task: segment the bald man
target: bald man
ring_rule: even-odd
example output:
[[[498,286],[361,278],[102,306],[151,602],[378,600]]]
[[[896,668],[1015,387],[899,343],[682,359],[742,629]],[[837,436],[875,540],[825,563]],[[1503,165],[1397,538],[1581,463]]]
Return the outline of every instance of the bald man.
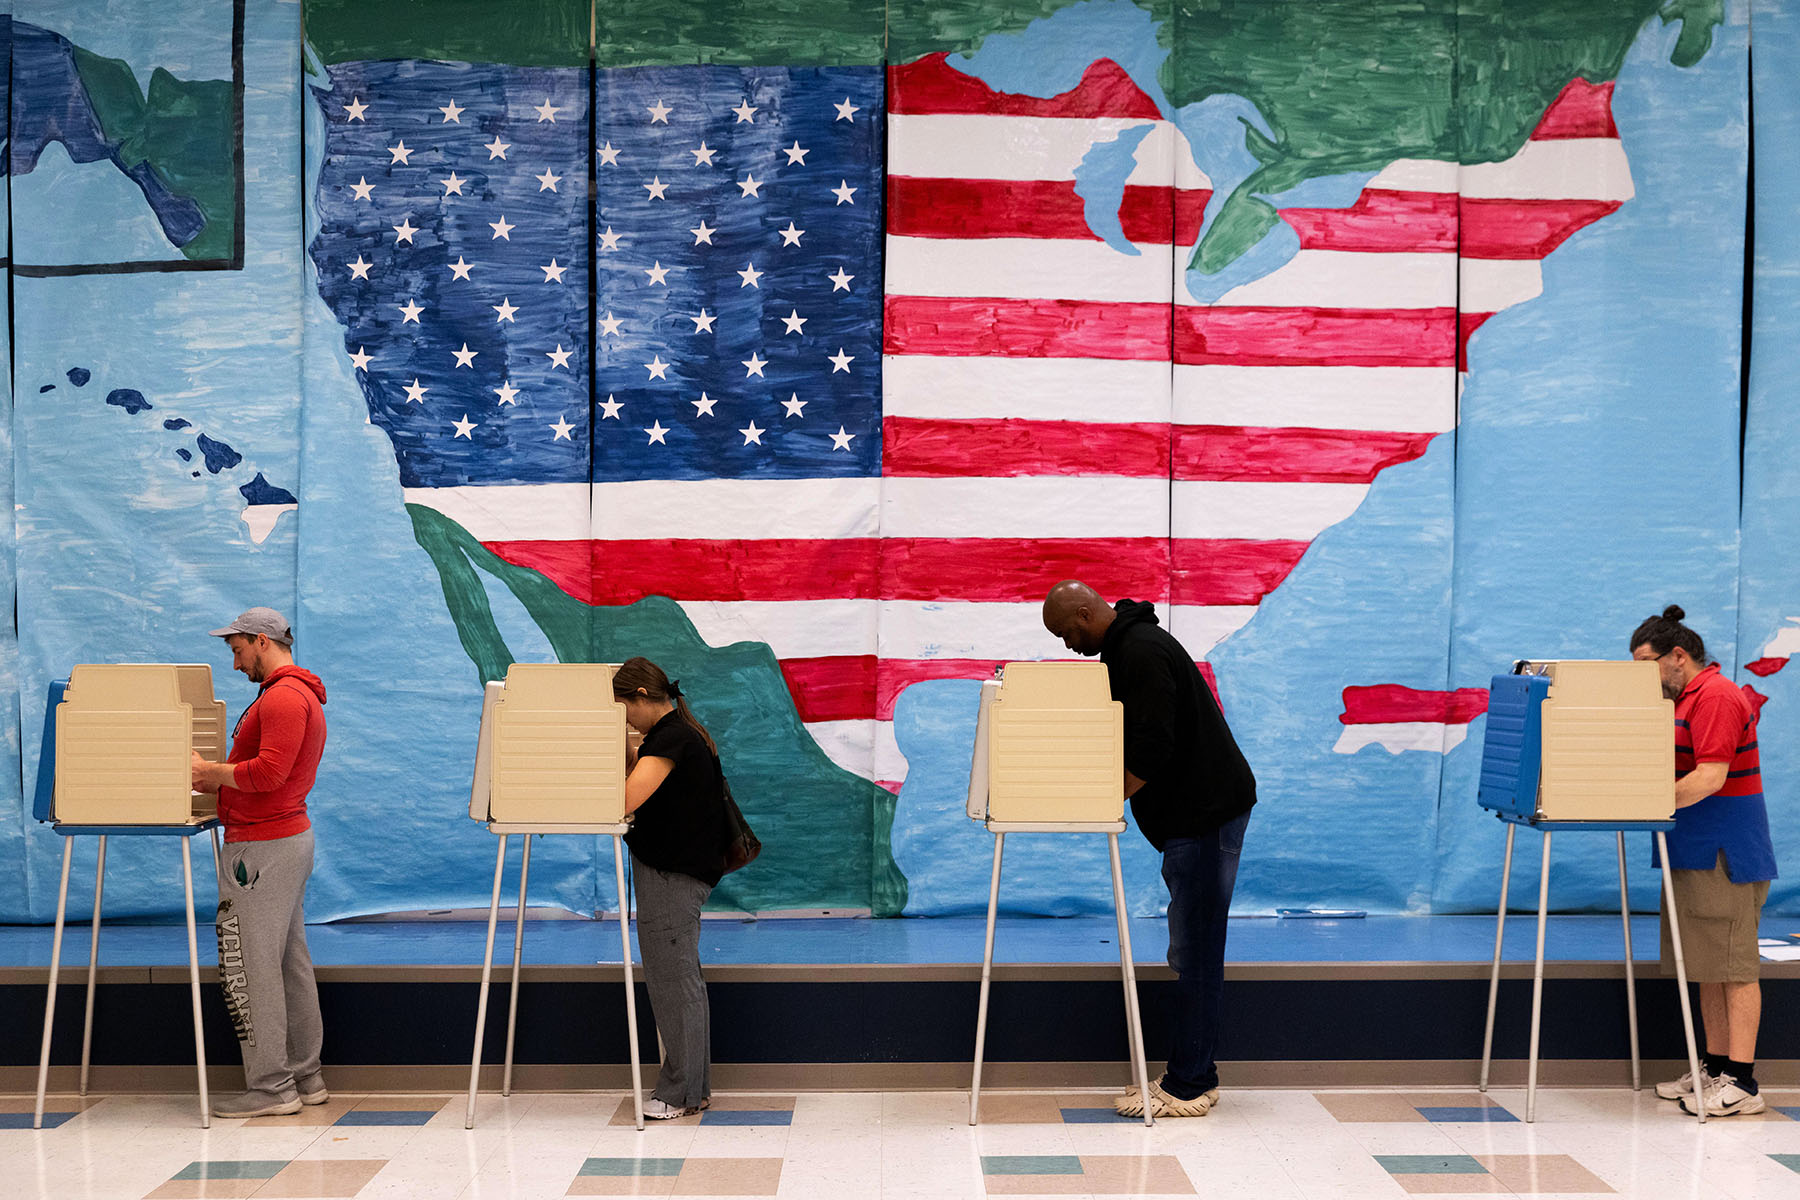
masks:
[[[1219,1099],[1216,1054],[1221,1014],[1227,920],[1246,827],[1255,799],[1255,779],[1193,657],[1159,624],[1151,604],[1126,599],[1111,607],[1085,583],[1066,579],[1051,590],[1043,605],[1044,627],[1078,655],[1098,656],[1107,667],[1112,696],[1125,706],[1124,791],[1141,832],[1163,856],[1162,874],[1170,892],[1168,962],[1177,975],[1168,1071],[1150,1087],[1149,1102],[1154,1116],[1204,1116]],[[1141,1116],[1146,1102],[1133,1087],[1115,1105],[1121,1115]]]

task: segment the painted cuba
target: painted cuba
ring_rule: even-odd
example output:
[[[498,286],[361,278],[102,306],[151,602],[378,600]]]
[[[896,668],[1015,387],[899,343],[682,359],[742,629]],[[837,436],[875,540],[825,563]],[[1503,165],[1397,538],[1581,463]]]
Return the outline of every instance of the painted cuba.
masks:
[[[908,768],[891,731],[895,699],[912,682],[986,676],[998,661],[1049,654],[1035,611],[1047,583],[1069,574],[1158,602],[1196,654],[1244,627],[1325,527],[1351,516],[1379,471],[1416,457],[1455,421],[1456,376],[1480,322],[1541,292],[1540,260],[1632,195],[1611,111],[1610,83],[1646,21],[1682,22],[1675,61],[1698,61],[1721,14],[1717,0],[1319,5],[1184,2],[1149,14],[1123,0],[723,9],[695,0],[473,5],[313,0],[305,17],[325,142],[311,255],[372,420],[392,441],[409,512],[480,678],[499,678],[511,661],[485,582],[504,584],[566,662],[645,654],[687,678],[768,852],[717,894],[727,907],[905,907],[907,886],[890,849],[896,798]],[[1159,75],[1129,74],[1096,45],[1084,71],[1043,96],[991,87],[954,57],[1074,14],[1120,45],[1153,36]],[[1099,203],[1082,177],[1094,148],[1130,138],[1128,169]],[[1308,181],[1362,173],[1365,186],[1336,204],[1282,200]],[[1419,692],[1418,713],[1383,702],[1376,725],[1445,724],[1445,698]],[[1280,503],[1254,511],[1231,500],[1242,485],[1279,485]],[[1189,117],[1215,100],[1230,101],[1222,133]],[[1138,412],[1175,370],[1175,409]],[[1426,748],[1434,739],[1376,733],[1396,748]],[[1099,504],[1113,515],[1104,532],[1083,518]]]
[[[10,59],[11,102],[8,152],[0,157],[0,177],[29,175],[39,168],[41,155],[54,141],[75,165],[107,161],[138,189],[176,260],[195,264],[227,264],[241,256],[240,187],[235,153],[239,103],[231,80],[186,80],[158,66],[150,71],[148,88],[141,87],[130,63],[91,52],[57,32],[0,12],[0,55]]]

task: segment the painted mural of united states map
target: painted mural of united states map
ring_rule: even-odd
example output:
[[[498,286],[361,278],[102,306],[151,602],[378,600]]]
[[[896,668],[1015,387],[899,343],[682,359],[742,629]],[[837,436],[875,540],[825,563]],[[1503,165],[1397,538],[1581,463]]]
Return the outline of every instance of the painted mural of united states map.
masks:
[[[733,783],[770,855],[720,890],[733,907],[780,909],[803,876],[811,906],[835,896],[890,914],[906,909],[909,881],[895,854],[917,754],[966,755],[969,730],[946,721],[933,742],[902,742],[894,712],[915,685],[985,678],[1004,661],[1054,656],[1037,611],[1050,582],[1077,575],[1108,595],[1148,599],[1198,658],[1251,624],[1324,531],[1354,516],[1382,472],[1421,457],[1457,420],[1459,390],[1491,317],[1541,296],[1544,259],[1634,199],[1632,171],[1613,112],[1615,78],[1645,30],[1668,31],[1667,63],[1682,70],[1704,59],[1723,9],[1713,0],[1335,5],[1077,3],[948,4],[866,17],[820,6],[797,17],[721,17],[696,2],[602,8],[590,66],[586,7],[548,5],[528,33],[429,27],[322,0],[307,10],[321,148],[310,255],[371,421],[391,440],[410,515],[479,677],[500,678],[514,657],[490,608],[488,580],[511,592],[564,661],[640,653],[707,682]],[[1377,678],[1345,692],[1341,749],[1449,750],[1484,698]]]

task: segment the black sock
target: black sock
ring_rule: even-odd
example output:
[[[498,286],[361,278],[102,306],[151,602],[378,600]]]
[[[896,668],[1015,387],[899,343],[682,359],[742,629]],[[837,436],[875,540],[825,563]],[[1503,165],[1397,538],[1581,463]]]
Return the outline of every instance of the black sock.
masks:
[[[1753,1073],[1754,1063],[1725,1059],[1723,1066],[1724,1073],[1733,1077],[1739,1087],[1747,1093],[1756,1094],[1759,1089]]]
[[[1707,1051],[1700,1054],[1701,1069],[1707,1074],[1715,1077],[1726,1071],[1726,1064],[1730,1061],[1727,1055]]]

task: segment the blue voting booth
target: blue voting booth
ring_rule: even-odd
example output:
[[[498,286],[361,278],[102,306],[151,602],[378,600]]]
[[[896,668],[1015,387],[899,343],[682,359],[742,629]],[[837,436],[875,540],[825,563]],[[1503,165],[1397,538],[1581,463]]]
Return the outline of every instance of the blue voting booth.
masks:
[[[1616,838],[1633,1089],[1642,1087],[1625,838],[1633,830],[1652,833],[1667,864],[1666,832],[1674,826],[1673,706],[1662,694],[1658,670],[1652,662],[1521,660],[1510,673],[1492,676],[1477,802],[1495,813],[1507,826],[1479,1087],[1488,1090],[1514,837],[1521,826],[1539,831],[1542,841],[1527,1083],[1527,1123],[1535,1118],[1552,835],[1557,832],[1613,832]],[[1700,1077],[1680,936],[1669,875],[1663,871],[1663,892],[1668,910],[1690,1069]]]

